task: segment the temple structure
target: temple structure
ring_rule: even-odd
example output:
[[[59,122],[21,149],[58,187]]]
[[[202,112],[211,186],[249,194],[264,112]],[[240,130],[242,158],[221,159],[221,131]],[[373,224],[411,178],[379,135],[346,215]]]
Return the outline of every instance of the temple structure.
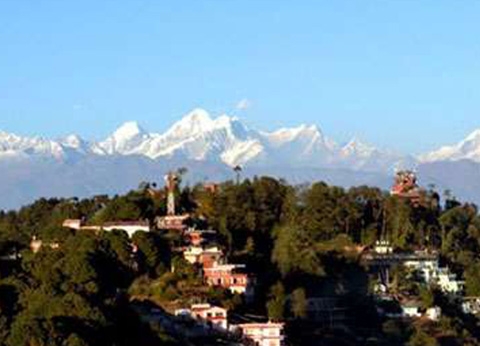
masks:
[[[412,171],[405,170],[407,171],[400,171],[396,173],[395,181],[393,186],[391,190],[392,195],[407,199],[416,204],[420,203],[422,190],[420,188],[417,183],[417,178],[416,174]]]

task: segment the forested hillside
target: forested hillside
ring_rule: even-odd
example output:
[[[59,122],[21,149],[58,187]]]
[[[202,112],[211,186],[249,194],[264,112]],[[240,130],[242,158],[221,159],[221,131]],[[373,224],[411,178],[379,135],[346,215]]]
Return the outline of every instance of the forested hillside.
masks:
[[[243,263],[255,278],[255,297],[251,301],[227,291],[206,286],[198,267],[185,261],[180,250],[185,240],[173,230],[138,231],[131,239],[123,231],[99,232],[76,231],[61,227],[65,219],[81,219],[90,225],[116,221],[147,220],[154,226],[156,217],[166,214],[165,190],[151,193],[153,184],[145,183],[124,196],[99,196],[89,199],[42,199],[17,211],[0,212],[0,345],[12,346],[69,345],[209,345],[234,344],[239,341],[228,335],[198,338],[170,330],[142,314],[142,307],[148,304],[169,314],[174,307],[183,306],[203,300],[228,308],[232,316],[255,316],[286,323],[286,345],[480,345],[479,318],[461,311],[459,297],[447,294],[434,285],[425,284],[406,268],[399,266],[390,271],[389,292],[394,296],[416,298],[424,308],[439,306],[443,315],[437,320],[394,318],[380,312],[377,296],[378,276],[365,259],[380,240],[390,244],[395,254],[414,253],[418,250],[438,254],[441,263],[465,281],[465,296],[480,297],[480,219],[476,205],[458,201],[448,193],[443,197],[433,190],[427,191],[424,204],[416,205],[375,188],[363,186],[346,190],[320,182],[307,186],[294,186],[266,176],[238,182],[225,182],[212,191],[201,185],[181,188],[178,192],[177,212],[191,214],[191,228],[218,230],[217,245],[223,249],[230,263]],[[330,299],[343,314],[340,322],[312,318],[310,303],[316,299]],[[41,239],[43,245],[37,253],[31,251],[31,239]]]

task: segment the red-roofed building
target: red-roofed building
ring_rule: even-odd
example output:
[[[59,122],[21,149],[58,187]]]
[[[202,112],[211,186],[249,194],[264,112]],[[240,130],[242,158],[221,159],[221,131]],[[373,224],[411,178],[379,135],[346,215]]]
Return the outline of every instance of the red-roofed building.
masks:
[[[208,285],[213,286],[217,286],[225,288],[236,294],[243,294],[247,297],[252,297],[254,293],[253,290],[253,279],[248,274],[244,273],[245,265],[238,265],[226,264],[224,265],[216,265],[210,268],[204,268],[204,276]]]
[[[204,248],[200,247],[189,247],[183,253],[184,257],[189,263],[194,264],[201,264],[203,268],[211,268],[219,264],[223,261],[223,252],[217,247]]]
[[[205,243],[214,238],[217,236],[217,232],[212,230],[200,230],[190,229],[185,233],[185,237],[189,244],[193,245],[194,246],[200,246]]]
[[[158,229],[165,230],[171,230],[184,231],[188,229],[187,220],[191,217],[188,215],[169,215],[165,216],[159,217],[156,219],[157,227]]]

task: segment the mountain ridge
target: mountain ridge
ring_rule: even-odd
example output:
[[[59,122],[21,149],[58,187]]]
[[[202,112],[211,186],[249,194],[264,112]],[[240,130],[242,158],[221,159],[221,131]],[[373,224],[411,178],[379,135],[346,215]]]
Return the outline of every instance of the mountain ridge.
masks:
[[[323,133],[317,125],[302,125],[267,132],[249,127],[241,119],[223,114],[214,118],[206,111],[197,107],[162,133],[149,132],[134,121],[124,123],[103,140],[90,141],[74,134],[55,140],[42,137],[24,137],[0,131],[0,168],[3,177],[0,181],[0,209],[16,208],[41,197],[87,197],[97,194],[113,194],[122,193],[138,185],[139,181],[158,181],[170,170],[180,167],[187,167],[189,171],[185,181],[191,184],[207,181],[219,181],[233,178],[232,168],[239,164],[243,169],[243,176],[269,175],[296,183],[307,183],[319,180],[345,187],[360,185],[373,185],[387,190],[397,169],[416,169],[421,185],[435,184],[440,191],[450,188],[457,196],[480,204],[479,180],[480,176],[480,130],[475,131],[456,145],[446,146],[436,151],[415,157],[398,153],[392,150],[383,150],[355,138],[344,144],[339,144]]]
[[[480,129],[476,129],[467,136],[467,137],[456,144],[444,146],[436,150],[421,156],[419,161],[426,162],[451,161],[470,160],[476,162],[480,162]]]
[[[281,164],[288,165],[337,168],[355,167],[361,169],[385,171],[391,166],[397,165],[408,157],[391,151],[383,151],[357,140],[351,141],[345,146],[338,145],[335,141],[324,135],[317,125],[302,125],[290,128],[283,128],[269,132],[250,128],[239,119],[224,114],[214,118],[205,110],[198,108],[190,112],[163,133],[146,132],[136,121],[130,121],[123,124],[104,140],[96,142],[86,140],[74,134],[57,141],[40,137],[22,137],[0,131],[0,159],[4,156],[17,154],[26,158],[37,155],[69,160],[72,156],[97,155],[118,155],[122,156],[133,155],[145,156],[155,160],[165,158],[169,159],[183,157],[191,160],[221,162],[231,167],[238,165],[254,166],[277,165]],[[408,162],[414,162],[411,157]]]

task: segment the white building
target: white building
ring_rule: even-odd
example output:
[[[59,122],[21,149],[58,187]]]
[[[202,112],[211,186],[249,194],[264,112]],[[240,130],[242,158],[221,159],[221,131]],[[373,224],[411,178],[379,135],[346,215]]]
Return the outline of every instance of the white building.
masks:
[[[450,271],[448,267],[444,268],[440,268],[438,259],[428,258],[420,260],[412,260],[404,262],[404,266],[410,268],[419,272],[427,285],[435,284],[445,293],[458,294],[462,293],[464,289],[464,281],[458,280],[456,275]]]
[[[401,316],[407,318],[419,318],[422,316],[420,303],[418,302],[406,302],[401,304],[402,313]]]
[[[432,321],[438,321],[441,316],[441,307],[432,307],[425,310],[421,308],[421,303],[414,301],[409,301],[401,304],[402,313],[400,317],[407,318],[424,318],[428,319]]]
[[[393,253],[393,248],[390,243],[389,241],[384,240],[380,240],[376,242],[374,250],[375,253],[384,255]]]
[[[72,229],[76,230],[80,230],[82,228],[83,224],[82,220],[78,219],[66,219],[63,223],[63,227]]]
[[[202,324],[206,327],[214,329],[228,330],[228,324],[227,317],[228,311],[224,308],[213,306],[209,304],[199,304],[195,305],[192,305],[190,309],[180,309],[175,311],[175,315],[178,317],[191,318]]]
[[[414,259],[408,260],[404,262],[404,266],[411,269],[418,271],[427,284],[431,283],[439,269],[439,262],[438,258],[425,257],[425,258]]]
[[[139,231],[150,232],[151,229],[148,221],[125,221],[107,222],[101,225],[86,225],[80,220],[76,220],[68,219],[63,222],[63,227],[78,230],[94,231],[97,232],[102,230],[106,231],[119,230],[125,231],[131,238],[135,232]]]
[[[182,232],[187,230],[188,229],[187,222],[190,218],[190,215],[186,214],[184,215],[170,215],[159,217],[156,218],[156,222],[157,226],[158,229],[167,230],[174,230]]]
[[[261,346],[280,346],[284,345],[284,323],[273,323],[269,322],[267,323],[250,323],[238,325],[237,324],[236,328],[240,329],[244,338],[252,342],[256,345]]]
[[[60,244],[57,242],[52,242],[45,244],[44,244],[42,240],[39,239],[35,236],[34,235],[30,243],[30,248],[33,253],[38,253],[43,246],[45,245],[49,247],[50,249],[55,250],[59,249],[60,248]]]
[[[429,320],[434,321],[439,321],[442,314],[441,308],[439,307],[433,307],[426,310],[425,315]]]
[[[480,314],[480,297],[469,297],[464,299],[462,306],[462,309],[465,314],[470,314],[475,315]]]
[[[440,268],[435,277],[435,283],[440,287],[442,291],[446,293],[459,294],[463,292],[464,288],[464,282],[457,279],[457,275],[453,273],[447,268]]]

